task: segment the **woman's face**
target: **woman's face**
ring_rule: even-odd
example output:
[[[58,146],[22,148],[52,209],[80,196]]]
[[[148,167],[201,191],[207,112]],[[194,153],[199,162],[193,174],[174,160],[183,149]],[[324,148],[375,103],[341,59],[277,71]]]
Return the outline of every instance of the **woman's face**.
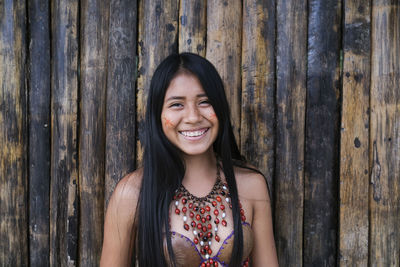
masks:
[[[212,149],[212,145],[217,137],[219,124],[217,117],[212,106],[209,102],[208,98],[198,80],[195,76],[188,74],[180,74],[172,80],[166,92],[163,105],[161,116],[163,132],[171,143],[172,143],[184,153],[188,155],[199,155],[208,152]]]

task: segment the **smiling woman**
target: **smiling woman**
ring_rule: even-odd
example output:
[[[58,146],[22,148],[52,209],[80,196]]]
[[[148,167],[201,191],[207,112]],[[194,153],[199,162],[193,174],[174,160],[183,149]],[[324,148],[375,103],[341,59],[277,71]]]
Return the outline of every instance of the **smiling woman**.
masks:
[[[144,166],[123,178],[115,189],[108,206],[104,229],[104,237],[101,266],[128,266],[133,263],[142,266],[249,266],[277,266],[277,259],[273,235],[269,192],[264,178],[260,172],[250,167],[239,153],[230,122],[229,108],[221,78],[212,64],[200,56],[189,53],[168,56],[156,69],[151,82],[147,106],[144,148]]]

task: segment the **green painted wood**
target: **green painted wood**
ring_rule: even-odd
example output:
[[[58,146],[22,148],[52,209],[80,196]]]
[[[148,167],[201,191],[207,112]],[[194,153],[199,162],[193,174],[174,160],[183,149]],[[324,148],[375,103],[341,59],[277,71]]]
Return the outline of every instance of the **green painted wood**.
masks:
[[[78,172],[78,59],[79,52],[78,41],[78,0],[67,2],[53,1],[51,7],[51,56],[52,60],[51,69],[51,175],[50,198],[50,266],[78,266],[78,231],[79,227]]]
[[[28,207],[27,203],[28,197],[28,175],[27,166],[28,160],[27,111],[27,90],[25,80],[26,44],[26,1],[3,0],[0,5],[0,263],[4,266],[28,266],[29,262],[28,247]]]
[[[28,12],[30,34],[29,59],[29,74],[28,78],[29,94],[29,190],[29,254],[31,266],[50,266],[49,257],[50,250],[49,246],[50,242],[50,146],[50,68],[51,64],[50,57],[50,43],[49,2],[41,1],[29,1]]]
[[[338,141],[340,122],[340,105],[339,101],[340,93],[340,52],[341,0],[316,1],[312,0],[308,4],[308,52],[307,83],[305,155],[305,176],[303,234],[304,238],[303,259],[304,266],[336,266],[337,231],[338,205],[337,201],[338,191],[338,166],[339,160]]]
[[[106,102],[107,76],[107,58],[109,15],[109,1],[95,0],[87,0],[80,3],[80,74],[80,103],[79,152],[79,198],[80,202],[79,233],[79,266],[97,266],[101,255],[104,217],[104,200],[105,172]]]
[[[307,6],[305,1],[297,0],[277,1],[277,16],[276,75],[276,131],[275,186],[274,190],[275,198],[275,238],[280,266],[303,266],[303,231],[304,171],[305,112],[306,102],[306,66],[307,44]]]

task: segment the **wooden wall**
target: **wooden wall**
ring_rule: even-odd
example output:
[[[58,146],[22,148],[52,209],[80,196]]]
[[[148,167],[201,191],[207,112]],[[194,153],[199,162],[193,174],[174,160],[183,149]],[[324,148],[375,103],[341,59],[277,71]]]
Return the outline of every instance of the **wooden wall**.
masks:
[[[280,266],[400,266],[400,0],[308,0],[207,0],[106,0],[70,0],[54,1],[1,0],[0,9],[0,266],[97,266],[101,251],[103,219],[108,199],[120,178],[141,164],[142,150],[140,146],[147,93],[151,76],[155,68],[164,57],[173,52],[191,51],[206,57],[216,66],[224,80],[231,109],[234,132],[243,154],[265,173],[271,189],[276,243]]]

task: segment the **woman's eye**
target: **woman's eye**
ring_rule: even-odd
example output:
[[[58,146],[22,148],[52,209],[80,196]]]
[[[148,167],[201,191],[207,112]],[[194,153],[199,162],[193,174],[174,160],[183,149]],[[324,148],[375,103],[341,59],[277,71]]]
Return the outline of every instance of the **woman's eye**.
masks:
[[[172,107],[181,107],[184,106],[180,103],[173,103],[169,106]]]
[[[210,105],[210,104],[209,100],[203,100],[199,103],[202,105]]]

